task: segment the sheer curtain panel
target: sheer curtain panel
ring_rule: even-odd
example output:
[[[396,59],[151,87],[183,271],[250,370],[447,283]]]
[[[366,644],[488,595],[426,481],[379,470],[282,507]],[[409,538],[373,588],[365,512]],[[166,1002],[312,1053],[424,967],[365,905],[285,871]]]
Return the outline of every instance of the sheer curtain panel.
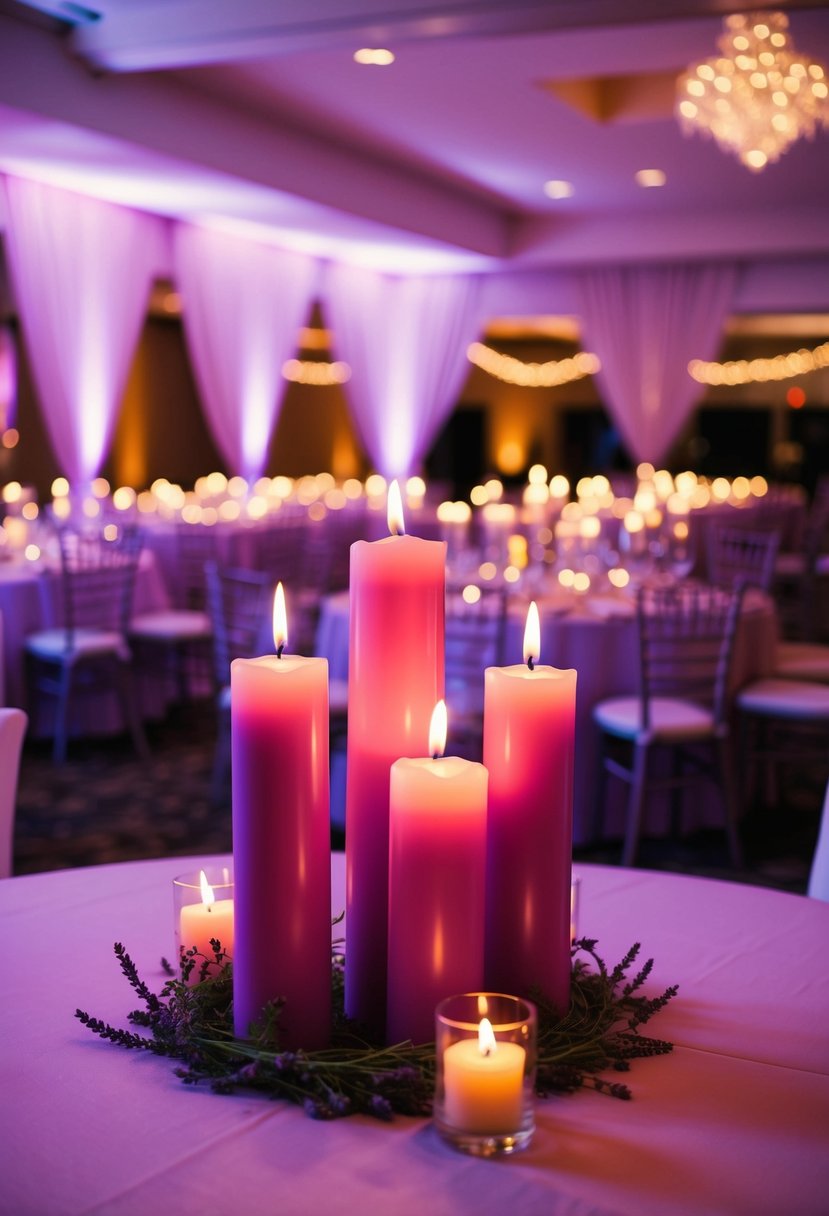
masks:
[[[164,222],[160,218],[27,179],[5,178],[8,222],[7,245],[11,271],[23,331],[45,421],[59,467],[74,488],[83,490],[99,471],[107,453],[130,366],[146,314],[151,283],[163,260]]]
[[[183,317],[186,339],[211,434],[231,473],[254,481],[264,471],[270,441],[284,393],[283,363],[296,352],[299,329],[306,322],[318,283],[319,264],[313,259],[212,228],[180,223],[174,231],[174,259],[176,280],[183,296]]]
[[[482,319],[480,281],[476,276],[392,277],[344,264],[331,264],[324,284],[324,301],[337,357],[351,365],[351,377],[346,387],[351,412],[362,443],[374,467],[389,479],[416,472],[456,401],[468,373],[467,346],[477,337]]]
[[[712,359],[717,352],[724,322],[732,305],[737,277],[736,267],[731,263],[693,265],[612,267],[586,270],[576,277],[575,286],[582,324],[584,346],[598,355],[602,366],[598,375],[605,402],[634,461],[662,462],[704,389],[688,374],[687,365],[692,358]]]

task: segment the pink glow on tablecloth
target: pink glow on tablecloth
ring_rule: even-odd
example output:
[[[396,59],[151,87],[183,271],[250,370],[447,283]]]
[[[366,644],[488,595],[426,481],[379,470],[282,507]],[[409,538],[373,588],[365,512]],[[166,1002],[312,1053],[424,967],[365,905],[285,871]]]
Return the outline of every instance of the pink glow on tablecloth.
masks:
[[[684,1216],[711,1212],[738,1216],[825,1216],[829,1181],[829,977],[825,962],[829,904],[743,885],[591,866],[574,867],[582,880],[581,929],[598,938],[601,954],[614,963],[635,939],[657,960],[647,994],[678,980],[680,995],[649,1027],[678,1045],[673,1055],[634,1062],[629,1078],[635,1100],[624,1104],[589,1092],[539,1103],[537,1136],[528,1152],[509,1162],[473,1161],[447,1148],[424,1121],[400,1119],[388,1127],[363,1118],[329,1124],[309,1120],[298,1110],[243,1094],[229,1099],[185,1087],[172,1074],[170,1062],[118,1050],[93,1038],[71,1017],[77,1004],[119,1026],[135,1003],[112,954],[112,941],[123,940],[152,987],[164,983],[159,958],[173,949],[171,878],[211,859],[177,858],[0,881],[0,919],[6,935],[0,1068],[4,1097],[0,1122],[3,1167],[2,1216],[145,1215],[148,1210],[270,1216],[276,1202],[286,1214],[392,1212],[397,1216],[494,1216],[512,1210],[554,1216]],[[344,905],[344,858],[334,855],[332,909]]]

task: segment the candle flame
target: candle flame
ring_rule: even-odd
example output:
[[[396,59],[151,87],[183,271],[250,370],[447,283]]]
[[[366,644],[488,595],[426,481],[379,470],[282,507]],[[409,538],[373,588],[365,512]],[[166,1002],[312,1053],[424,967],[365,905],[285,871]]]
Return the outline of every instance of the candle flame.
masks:
[[[497,1043],[490,1020],[485,1017],[479,1022],[478,1044],[481,1055],[488,1056],[497,1050]]]
[[[405,527],[401,495],[398,482],[395,478],[389,486],[387,501],[387,519],[390,535],[405,535]]]
[[[215,901],[214,891],[208,881],[204,870],[200,870],[200,882],[202,903],[208,908],[212,906]]]
[[[279,655],[284,648],[288,638],[286,606],[283,585],[280,580],[276,588],[273,607],[273,632],[274,644]]]
[[[524,660],[530,667],[540,658],[540,626],[538,610],[536,602],[532,600],[528,609],[524,635],[523,652]]]
[[[442,756],[445,750],[448,726],[447,719],[447,708],[444,700],[440,700],[436,704],[431,717],[429,732],[429,754],[434,757]]]
[[[488,1000],[485,994],[482,993],[477,995],[477,1005],[479,1017],[485,1017],[488,1013]]]

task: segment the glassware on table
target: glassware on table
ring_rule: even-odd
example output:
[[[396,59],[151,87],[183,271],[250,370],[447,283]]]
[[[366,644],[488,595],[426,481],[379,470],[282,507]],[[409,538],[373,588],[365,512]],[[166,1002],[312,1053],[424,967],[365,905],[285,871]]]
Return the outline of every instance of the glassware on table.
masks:
[[[446,998],[436,1009],[436,1085],[433,1120],[440,1135],[456,1149],[478,1157],[512,1153],[528,1146],[535,1129],[534,1091],[537,1055],[537,1013],[534,1004],[519,997],[494,993],[467,993]]]
[[[661,539],[664,568],[679,580],[688,576],[695,565],[696,553],[694,535],[689,516],[668,513],[665,517]]]
[[[233,906],[234,884],[233,871],[230,865],[207,864],[199,870],[183,874],[173,879],[175,958],[180,961],[182,951],[194,947],[207,959],[213,959],[213,950],[210,944],[211,939],[218,940],[224,953],[232,957],[233,949]],[[202,959],[197,956],[192,978],[198,975]]]
[[[581,881],[579,877],[573,877],[571,880],[570,903],[570,934],[571,944],[578,938],[579,934],[578,930],[579,918],[580,892]]]

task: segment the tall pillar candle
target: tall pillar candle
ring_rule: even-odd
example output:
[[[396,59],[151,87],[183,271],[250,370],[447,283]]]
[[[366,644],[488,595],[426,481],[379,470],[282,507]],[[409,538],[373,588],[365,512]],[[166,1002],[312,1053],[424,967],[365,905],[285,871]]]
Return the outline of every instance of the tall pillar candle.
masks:
[[[487,792],[487,773],[483,765],[455,757],[443,757],[447,720],[443,701],[435,711],[429,749],[432,758],[399,759],[391,766],[390,815],[387,1043],[433,1041],[435,1007],[446,997],[459,992],[480,991],[483,987]]]
[[[527,996],[535,986],[564,1014],[569,1006],[571,960],[570,951],[570,905],[576,672],[537,665],[540,632],[536,607],[532,603],[525,640],[525,665],[486,669],[483,759],[489,775],[487,859],[486,984],[489,989]]]
[[[346,1013],[376,1030],[384,1029],[387,961],[387,943],[390,769],[394,760],[421,752],[435,703],[443,696],[444,650],[445,544],[403,535],[402,511],[395,482],[389,494],[389,537],[374,542],[358,541],[351,547],[350,580],[350,629],[346,811],[347,925],[345,987]]]
[[[280,998],[286,1001],[279,1020],[281,1046],[314,1048],[326,1045],[331,1032],[331,997],[330,853],[327,660],[284,654],[275,605],[275,638],[278,654],[252,659],[235,659],[231,665],[232,813],[233,832],[235,927],[233,974],[235,1034],[246,1038],[250,1024],[260,1019],[266,1002]]]

